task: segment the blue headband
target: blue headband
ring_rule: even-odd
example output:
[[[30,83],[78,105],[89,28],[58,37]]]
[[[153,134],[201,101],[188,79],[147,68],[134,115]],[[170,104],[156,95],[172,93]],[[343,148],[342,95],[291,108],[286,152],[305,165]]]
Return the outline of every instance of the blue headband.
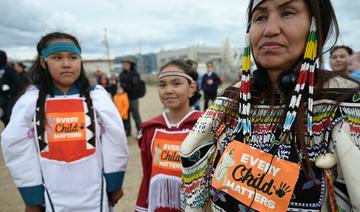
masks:
[[[41,56],[45,58],[46,58],[50,55],[59,52],[71,52],[75,54],[80,56],[81,52],[79,48],[74,44],[65,42],[58,42],[50,45],[41,51]]]

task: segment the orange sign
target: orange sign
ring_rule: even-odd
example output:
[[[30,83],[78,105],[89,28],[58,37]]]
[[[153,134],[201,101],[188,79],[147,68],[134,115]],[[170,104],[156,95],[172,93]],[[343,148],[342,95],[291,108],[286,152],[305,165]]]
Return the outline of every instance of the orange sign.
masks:
[[[159,174],[165,174],[173,176],[181,177],[182,170],[182,166],[180,158],[180,147],[183,141],[189,132],[185,131],[156,131],[154,137],[152,144],[152,154],[153,158],[152,165],[152,176]]]
[[[46,115],[48,123],[47,133],[48,137],[48,141],[49,143],[61,141],[76,141],[85,139],[86,132],[85,121],[85,117],[83,112],[71,112],[63,113],[55,112],[53,113],[47,113]]]
[[[46,101],[46,130],[48,149],[41,152],[41,156],[50,159],[54,160],[70,162],[81,159],[94,153],[96,148],[88,145],[87,146],[86,137],[86,126],[84,108],[84,103],[83,99],[50,99]]]
[[[213,187],[217,189],[225,192],[244,204],[253,208],[259,211],[286,211],[290,202],[294,188],[298,178],[300,166],[295,163],[280,159],[268,153],[259,150],[237,141],[232,141],[226,148],[222,155],[213,175],[212,182]]]

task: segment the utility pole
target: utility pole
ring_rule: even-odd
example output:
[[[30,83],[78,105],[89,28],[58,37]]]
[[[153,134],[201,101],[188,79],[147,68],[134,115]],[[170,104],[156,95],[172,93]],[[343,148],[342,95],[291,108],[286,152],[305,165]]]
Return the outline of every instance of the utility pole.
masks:
[[[144,63],[144,59],[142,55],[142,41],[143,40],[139,39],[139,52],[138,59],[139,57],[138,64],[138,69],[139,73],[143,73],[145,72],[144,68],[145,70]]]
[[[106,50],[106,54],[109,68],[109,73],[111,73],[113,71],[112,66],[110,59],[110,54],[109,45],[107,37],[107,30],[108,29],[104,28],[104,40],[103,42],[105,46]]]

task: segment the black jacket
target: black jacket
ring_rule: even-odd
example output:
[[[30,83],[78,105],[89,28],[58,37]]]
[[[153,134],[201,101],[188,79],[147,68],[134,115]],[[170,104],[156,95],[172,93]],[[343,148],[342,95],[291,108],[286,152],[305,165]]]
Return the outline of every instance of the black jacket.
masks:
[[[124,71],[124,70],[120,73],[119,80],[120,84],[123,88],[126,93],[127,93],[130,100],[134,100],[138,99],[135,92],[136,87],[135,85],[139,83],[140,79],[140,76],[136,70]]]
[[[202,83],[201,87],[205,94],[216,97],[217,93],[218,86],[221,84],[221,81],[217,74],[213,72],[210,76],[206,73],[203,77],[202,79]],[[207,83],[208,79],[209,81],[210,79],[214,81],[213,82],[211,85]]]
[[[11,67],[7,65],[1,68],[0,69],[0,95],[5,98],[7,99],[12,98],[17,98],[20,92],[21,88],[21,81],[19,76],[15,70]]]

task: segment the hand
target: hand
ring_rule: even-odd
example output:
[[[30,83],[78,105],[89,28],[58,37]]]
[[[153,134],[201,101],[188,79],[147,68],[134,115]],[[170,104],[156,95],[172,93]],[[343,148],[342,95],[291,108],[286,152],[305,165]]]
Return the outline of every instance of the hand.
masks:
[[[43,212],[45,211],[45,207],[41,206],[32,206],[26,205],[25,208],[25,212]]]
[[[122,189],[118,189],[118,190],[111,192],[109,192],[108,196],[109,198],[109,202],[110,200],[111,206],[113,206],[114,207],[117,203],[123,196],[124,194]]]
[[[213,80],[212,79],[208,79],[207,82],[207,84],[212,85],[213,84]]]

